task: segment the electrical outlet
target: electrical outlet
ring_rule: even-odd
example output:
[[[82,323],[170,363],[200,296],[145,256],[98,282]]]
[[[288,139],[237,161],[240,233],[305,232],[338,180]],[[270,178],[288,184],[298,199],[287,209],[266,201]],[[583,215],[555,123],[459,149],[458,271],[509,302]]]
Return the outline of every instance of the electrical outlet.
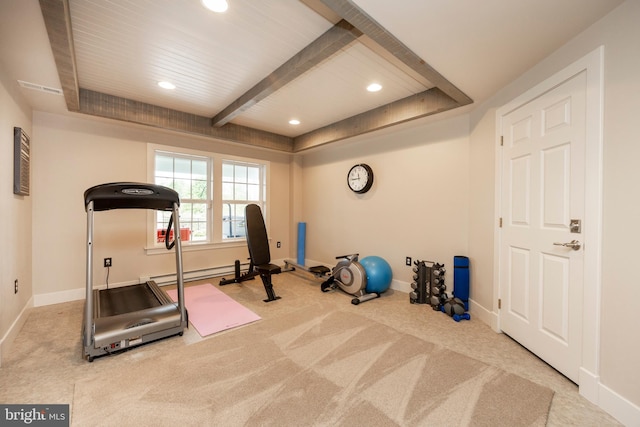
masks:
[[[405,261],[405,265],[407,266],[411,266],[412,264],[412,258],[408,256],[407,256]]]
[[[106,258],[104,258],[104,267],[107,268],[112,266],[112,258],[110,257]]]
[[[17,294],[18,292],[18,279],[15,279],[14,284],[14,294]]]
[[[281,248],[281,243],[279,240],[277,243],[277,248]]]

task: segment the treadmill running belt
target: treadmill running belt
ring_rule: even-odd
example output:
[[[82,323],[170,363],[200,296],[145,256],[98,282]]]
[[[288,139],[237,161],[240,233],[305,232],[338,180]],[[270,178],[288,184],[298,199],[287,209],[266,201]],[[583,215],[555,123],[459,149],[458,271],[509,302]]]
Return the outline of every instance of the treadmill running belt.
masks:
[[[116,288],[100,290],[99,295],[100,313],[100,317],[107,317],[146,309],[162,305],[146,283],[144,284],[134,285]]]

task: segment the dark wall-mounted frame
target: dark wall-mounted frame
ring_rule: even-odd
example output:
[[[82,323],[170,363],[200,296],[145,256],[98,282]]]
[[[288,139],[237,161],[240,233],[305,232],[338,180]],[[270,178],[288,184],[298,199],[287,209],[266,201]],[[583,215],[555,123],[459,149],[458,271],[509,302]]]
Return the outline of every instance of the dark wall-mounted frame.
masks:
[[[21,127],[14,127],[14,186],[13,193],[19,195],[29,195],[30,189],[30,138]]]

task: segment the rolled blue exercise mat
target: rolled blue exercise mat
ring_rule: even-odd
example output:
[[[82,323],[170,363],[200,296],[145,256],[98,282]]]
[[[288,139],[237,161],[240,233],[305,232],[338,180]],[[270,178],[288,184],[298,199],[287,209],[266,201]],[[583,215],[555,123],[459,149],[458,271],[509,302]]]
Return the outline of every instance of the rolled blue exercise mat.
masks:
[[[297,254],[297,264],[301,265],[305,265],[305,250],[306,228],[306,222],[298,222],[298,231]]]

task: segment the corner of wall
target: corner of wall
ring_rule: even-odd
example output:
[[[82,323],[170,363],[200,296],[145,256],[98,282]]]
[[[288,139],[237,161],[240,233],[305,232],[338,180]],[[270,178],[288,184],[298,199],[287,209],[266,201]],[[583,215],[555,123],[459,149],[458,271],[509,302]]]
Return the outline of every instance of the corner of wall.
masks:
[[[0,340],[0,366],[1,368],[4,359],[4,355],[8,354],[14,341],[18,335],[25,323],[28,318],[30,309],[33,307],[33,298],[31,298],[23,308],[20,313],[9,328],[6,334]]]
[[[494,312],[487,309],[472,299],[469,299],[469,311],[471,316],[490,326],[493,331],[497,333],[501,332],[498,325],[498,314]]]

